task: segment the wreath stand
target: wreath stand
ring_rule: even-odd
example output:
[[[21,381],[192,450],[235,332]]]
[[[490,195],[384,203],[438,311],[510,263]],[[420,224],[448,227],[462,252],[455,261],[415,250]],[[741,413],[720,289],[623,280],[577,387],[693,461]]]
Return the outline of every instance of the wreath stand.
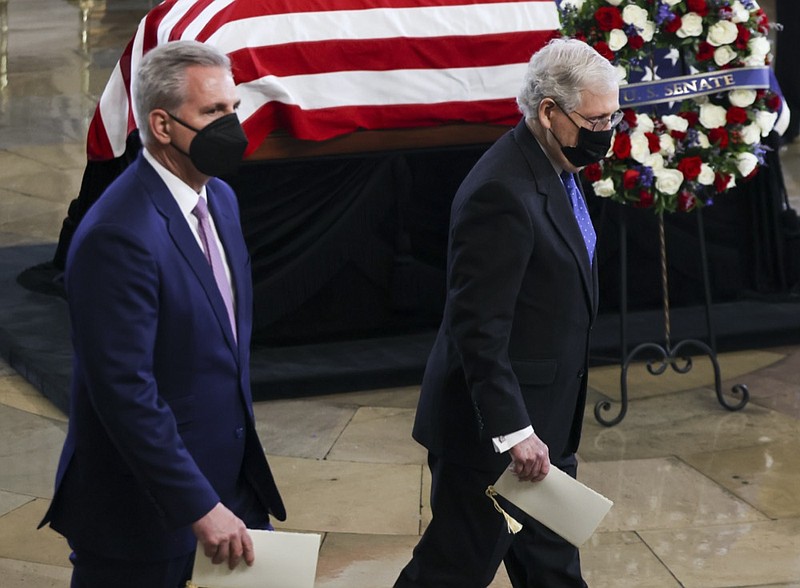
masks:
[[[731,392],[734,397],[739,397],[738,402],[732,403],[722,394],[720,371],[716,350],[716,344],[711,312],[710,282],[702,213],[700,207],[695,210],[697,220],[701,266],[704,286],[706,326],[709,344],[695,339],[685,339],[673,345],[671,339],[670,310],[669,304],[665,230],[663,213],[658,214],[661,271],[664,317],[664,334],[665,342],[663,346],[653,342],[640,344],[627,354],[627,235],[625,211],[620,207],[619,211],[620,225],[620,359],[621,363],[620,390],[621,395],[619,413],[611,419],[606,419],[603,413],[610,411],[613,403],[609,400],[597,401],[594,410],[595,419],[602,425],[610,427],[620,423],[626,415],[628,404],[627,374],[629,366],[635,358],[646,353],[650,356],[646,364],[647,371],[654,376],[662,375],[669,367],[675,372],[681,374],[689,373],[693,366],[692,356],[684,351],[694,348],[709,357],[713,365],[717,400],[728,411],[740,411],[749,401],[748,386],[741,384],[734,385]]]

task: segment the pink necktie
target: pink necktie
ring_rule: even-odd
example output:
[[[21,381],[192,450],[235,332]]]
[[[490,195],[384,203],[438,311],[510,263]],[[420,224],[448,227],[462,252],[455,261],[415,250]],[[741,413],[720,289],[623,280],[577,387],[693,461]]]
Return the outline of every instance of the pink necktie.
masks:
[[[232,300],[232,291],[226,275],[222,258],[209,222],[209,214],[205,199],[201,197],[192,212],[197,218],[199,222],[198,230],[206,258],[212,270],[218,288],[223,298],[230,322],[234,337],[236,340],[237,332]]]
[[[573,174],[565,171],[561,173],[561,178],[571,202],[575,218],[580,229],[586,246],[591,265],[596,242],[596,234],[583,198],[580,193],[576,184]]]

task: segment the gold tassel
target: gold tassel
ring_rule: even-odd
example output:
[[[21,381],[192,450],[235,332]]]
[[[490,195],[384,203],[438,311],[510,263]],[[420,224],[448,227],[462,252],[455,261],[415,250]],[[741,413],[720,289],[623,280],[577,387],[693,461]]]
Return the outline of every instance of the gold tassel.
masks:
[[[496,510],[505,518],[509,533],[515,534],[522,530],[523,526],[506,512],[503,509],[495,498],[498,494],[494,487],[491,485],[487,487],[486,494],[492,501]]]

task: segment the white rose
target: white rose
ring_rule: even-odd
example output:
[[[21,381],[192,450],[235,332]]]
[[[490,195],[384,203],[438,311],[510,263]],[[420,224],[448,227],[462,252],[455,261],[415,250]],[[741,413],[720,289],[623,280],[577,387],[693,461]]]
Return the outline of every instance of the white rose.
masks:
[[[663,156],[667,157],[671,157],[675,152],[676,144],[674,139],[670,135],[664,134],[659,136],[659,142],[660,152]]]
[[[684,118],[677,115],[664,115],[661,120],[669,131],[687,132],[689,121]]]
[[[741,133],[742,139],[745,144],[752,145],[759,142],[761,138],[762,131],[758,124],[752,123],[747,125],[742,128]]]
[[[720,106],[709,103],[700,105],[699,121],[706,129],[713,129],[726,125],[726,109]]]
[[[640,33],[640,35],[645,42],[651,42],[656,30],[656,26],[654,22],[648,20],[645,24]]]
[[[760,67],[766,65],[766,56],[755,55],[751,54],[744,58],[743,61],[744,66],[749,67]]]
[[[705,163],[701,163],[700,173],[697,179],[698,183],[707,186],[713,185],[715,178],[715,173],[711,167]]]
[[[647,159],[650,156],[649,143],[647,138],[643,132],[635,132],[631,134],[631,157],[638,162],[643,164]]]
[[[562,7],[566,8],[571,6],[575,8],[578,12],[582,7],[585,1],[586,0],[563,0]]]
[[[748,42],[748,49],[753,57],[765,58],[770,52],[770,44],[767,38],[763,36],[758,36],[751,38]]]
[[[654,123],[651,117],[645,114],[636,114],[636,124],[637,128],[644,132],[653,132],[654,128]]]
[[[698,146],[702,148],[702,149],[706,149],[710,148],[710,142],[706,134],[700,131],[697,131],[697,140]]]
[[[684,180],[684,176],[682,172],[676,169],[668,168],[663,168],[654,170],[655,182],[655,186],[657,190],[665,194],[670,195],[676,194],[680,188]]]
[[[726,20],[720,20],[709,27],[707,38],[707,42],[716,47],[733,43],[738,36],[738,29],[733,22]]]
[[[741,89],[737,89],[729,92],[728,97],[730,102],[735,106],[744,108],[750,106],[755,101],[757,94],[755,90]]]
[[[703,25],[702,18],[697,13],[691,12],[683,16],[682,21],[682,26],[676,33],[678,37],[682,38],[699,36],[703,31]]]
[[[758,159],[754,154],[746,152],[737,154],[736,159],[736,165],[738,170],[743,177],[747,177],[758,165]]]
[[[606,0],[607,3],[613,6],[619,6],[622,2],[622,0]]]
[[[613,51],[617,51],[626,45],[628,41],[628,38],[624,31],[620,29],[615,29],[610,32],[609,37],[608,44],[609,48]]]
[[[619,85],[626,85],[628,82],[627,77],[628,73],[626,68],[621,65],[616,65],[615,68],[617,79]]]
[[[732,22],[737,23],[744,23],[748,21],[750,17],[750,12],[739,0],[735,0],[731,6],[732,16]]]
[[[671,7],[676,5],[682,2],[684,0],[664,0],[664,1],[667,5]]]
[[[728,45],[724,45],[717,48],[714,52],[714,60],[717,65],[721,67],[731,62],[737,57],[737,53]]]
[[[638,5],[629,4],[622,10],[622,19],[626,24],[633,25],[639,29],[643,29],[648,19],[648,11]]]
[[[756,123],[761,131],[761,135],[764,137],[768,136],[775,124],[778,117],[778,114],[774,112],[762,111],[757,111],[755,115]]]
[[[655,171],[659,170],[664,168],[664,159],[662,155],[658,153],[654,153],[649,156],[644,163],[645,166],[649,167]]]
[[[606,178],[600,180],[593,183],[592,186],[596,195],[600,197],[609,197],[615,194],[616,192],[612,178]]]

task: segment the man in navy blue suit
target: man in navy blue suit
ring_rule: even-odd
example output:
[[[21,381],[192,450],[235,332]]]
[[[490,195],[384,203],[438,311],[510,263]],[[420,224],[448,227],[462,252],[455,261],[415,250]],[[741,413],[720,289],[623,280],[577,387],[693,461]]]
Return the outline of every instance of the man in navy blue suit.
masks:
[[[118,177],[86,215],[70,246],[65,277],[71,319],[74,355],[69,428],[58,469],[53,503],[43,521],[65,536],[73,550],[73,587],[178,588],[190,578],[196,545],[215,563],[236,566],[243,558],[249,565],[255,560],[247,528],[270,528],[269,515],[284,520],[284,507],[254,427],[249,375],[252,293],[249,259],[240,226],[237,202],[231,188],[214,177],[235,170],[247,144],[235,111],[239,102],[228,59],[217,50],[193,41],[162,44],[145,55],[133,86],[137,121],[144,148],[134,163]]]
[[[576,40],[556,39],[532,56],[518,100],[524,118],[485,153],[461,184],[451,208],[447,272],[447,296],[442,323],[426,367],[413,432],[414,438],[427,448],[432,477],[431,498],[432,520],[396,583],[395,588],[482,588],[489,585],[503,560],[514,588],[585,588],[577,549],[530,517],[518,512],[524,530],[512,536],[484,492],[509,467],[523,483],[535,483],[547,476],[551,462],[574,477],[586,394],[590,330],[597,312],[598,290],[594,230],[574,176],[582,167],[607,155],[614,127],[620,120],[617,74],[609,62],[588,45]]]

